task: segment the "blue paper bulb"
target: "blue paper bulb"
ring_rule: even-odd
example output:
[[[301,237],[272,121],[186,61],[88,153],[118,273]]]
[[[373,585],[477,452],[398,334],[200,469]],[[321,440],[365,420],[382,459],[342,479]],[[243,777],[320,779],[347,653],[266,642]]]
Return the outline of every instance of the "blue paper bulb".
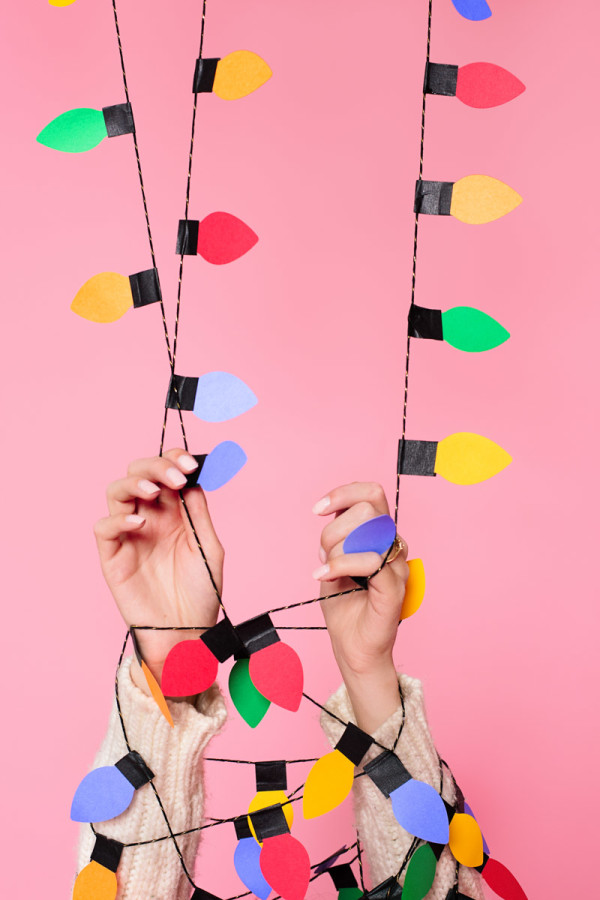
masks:
[[[446,844],[449,839],[449,826],[447,812],[441,797],[434,788],[423,782],[411,779],[390,793],[390,797],[394,814],[399,824],[411,834],[425,841],[440,844]]]
[[[240,379],[231,373],[219,371],[213,371],[199,377],[194,405],[194,414],[201,419],[208,422],[222,422],[238,416],[250,409],[258,402],[257,398],[250,388]]]
[[[205,490],[210,491],[218,489],[234,477],[247,461],[247,457],[244,451],[235,441],[223,441],[216,446],[206,458],[197,482]]]
[[[93,770],[85,776],[77,788],[72,803],[70,816],[72,820],[80,822],[102,822],[113,818],[121,814],[130,805],[134,792],[134,787],[115,766],[104,766]]]
[[[234,866],[239,877],[246,887],[261,900],[267,900],[272,889],[262,874],[259,863],[261,848],[257,841],[252,837],[246,837],[239,840],[234,853]]]
[[[461,16],[472,21],[480,21],[488,18],[493,14],[486,0],[452,0],[454,6]]]
[[[373,551],[384,556],[396,537],[396,527],[393,519],[388,515],[382,515],[370,519],[360,525],[348,534],[343,545],[343,553],[353,553]]]

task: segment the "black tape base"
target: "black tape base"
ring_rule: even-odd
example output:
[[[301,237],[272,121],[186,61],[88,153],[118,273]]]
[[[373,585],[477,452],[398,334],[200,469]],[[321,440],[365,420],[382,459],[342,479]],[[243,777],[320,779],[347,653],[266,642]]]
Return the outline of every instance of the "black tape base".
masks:
[[[359,765],[372,743],[372,737],[366,733],[352,723],[348,723],[342,735],[334,748],[340,752],[356,766]]]
[[[95,844],[91,856],[91,861],[96,862],[112,872],[116,873],[124,846],[125,845],[115,840],[111,839],[97,833]]]
[[[271,761],[263,761],[255,763],[256,788],[257,792],[273,790],[287,790],[287,773],[285,760],[273,760]]]
[[[213,88],[217,65],[220,60],[219,58],[209,58],[205,59],[199,58],[196,60],[193,84],[193,93],[212,92]]]
[[[193,410],[195,402],[198,383],[198,377],[194,377],[180,376],[175,374],[171,378],[165,403],[166,408],[173,409],[179,409],[187,411]]]
[[[415,198],[413,211],[418,214],[439,215],[450,216],[453,182],[444,182],[417,180],[415,188]]]
[[[454,65],[439,64],[428,62],[425,69],[424,90],[425,93],[448,96],[456,96],[458,66]]]
[[[250,814],[250,818],[258,839],[261,842],[266,839],[290,832],[281,804],[264,808]]]
[[[135,129],[131,103],[123,103],[117,105],[101,108],[104,118],[107,131],[108,137],[112,137],[130,133],[134,133]]]
[[[431,309],[425,308],[412,304],[409,311],[408,322],[408,334],[410,337],[443,341],[443,332],[442,315],[441,310]]]
[[[374,783],[380,790],[387,799],[392,791],[400,787],[413,778],[397,756],[389,751],[384,751],[363,767],[365,774],[369,776]]]
[[[145,270],[129,276],[134,308],[138,308],[161,301],[162,297],[159,281],[158,272],[156,268]]]
[[[435,476],[435,465],[437,452],[438,442],[427,441],[401,440],[399,445],[398,464],[400,474],[427,476]]]
[[[179,220],[176,247],[176,251],[177,255],[197,255],[198,238],[199,230],[199,220]]]
[[[280,639],[268,614],[263,614],[236,626],[237,632],[246,650],[249,655],[267,647],[279,641]]]

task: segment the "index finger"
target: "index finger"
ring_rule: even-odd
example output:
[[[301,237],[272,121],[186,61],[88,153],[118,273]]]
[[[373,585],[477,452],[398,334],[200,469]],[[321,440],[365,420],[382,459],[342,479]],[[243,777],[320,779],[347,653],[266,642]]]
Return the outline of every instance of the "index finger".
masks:
[[[380,515],[389,515],[389,509],[385,493],[381,484],[374,482],[352,482],[352,483],[336,487],[315,504],[312,511],[319,515],[327,515],[347,509],[359,502],[368,501]]]

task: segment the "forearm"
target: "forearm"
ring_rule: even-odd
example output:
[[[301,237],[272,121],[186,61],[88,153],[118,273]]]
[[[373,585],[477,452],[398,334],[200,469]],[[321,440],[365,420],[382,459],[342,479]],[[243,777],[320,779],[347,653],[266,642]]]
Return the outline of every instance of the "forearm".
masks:
[[[161,799],[173,831],[180,832],[201,825],[204,805],[202,755],[207,742],[221,728],[226,716],[224,702],[216,686],[198,697],[195,703],[168,701],[175,727],[170,727],[151,698],[133,683],[130,658],[123,663],[119,674],[119,694],[124,722],[131,748],[138,751],[155,774],[153,782]],[[124,848],[117,873],[118,889],[117,900],[137,900],[145,896],[169,897],[173,900],[188,900],[190,887],[172,840]],[[128,809],[118,817],[95,825],[97,832],[126,844],[150,841],[168,834],[167,826],[151,785],[147,784],[137,790]],[[127,753],[117,709],[113,707],[107,732],[93,767],[113,764]],[[89,863],[95,837],[89,825],[82,825],[80,834],[77,871]],[[192,877],[200,832],[176,839]]]

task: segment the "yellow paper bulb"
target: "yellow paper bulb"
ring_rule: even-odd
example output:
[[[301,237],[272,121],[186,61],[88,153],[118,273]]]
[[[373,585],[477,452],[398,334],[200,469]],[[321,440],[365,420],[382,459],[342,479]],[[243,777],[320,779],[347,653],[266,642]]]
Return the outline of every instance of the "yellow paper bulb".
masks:
[[[492,221],[510,212],[522,202],[522,197],[510,187],[497,179],[484,175],[469,175],[458,180],[453,186],[450,210],[450,214],[461,221],[470,224],[480,224]]]
[[[449,846],[456,860],[465,866],[474,867],[481,865],[484,854],[482,833],[475,819],[471,815],[458,813],[453,816],[449,826]]]
[[[117,879],[116,874],[95,861],[91,862],[83,868],[76,879],[73,891],[72,900],[115,900],[117,892]]]
[[[423,563],[421,559],[407,560],[409,571],[409,575],[405,589],[405,594],[401,610],[400,619],[403,620],[414,614],[419,608],[422,602],[425,591],[425,573]]]
[[[272,71],[265,61],[258,55],[250,51],[241,50],[235,51],[220,59],[216,67],[213,92],[223,99],[230,100],[242,98],[257,89],[271,77]]]
[[[453,483],[464,485],[477,483],[493,476],[506,467],[512,460],[511,456],[501,447],[492,441],[480,435],[466,432],[451,435],[445,438],[438,443],[435,465],[435,472]]]
[[[49,4],[58,7],[65,7],[75,2],[75,0],[48,0]]]
[[[354,764],[338,750],[334,750],[318,760],[312,767],[309,773],[304,787],[303,798],[303,813],[305,818],[313,818],[324,814],[341,804],[351,791],[354,777]]]
[[[248,813],[252,813],[260,809],[279,804],[285,804],[282,808],[290,831],[293,823],[293,808],[287,796],[283,790],[274,790],[272,791],[261,791],[257,793],[251,802],[248,808]],[[256,834],[250,818],[248,817],[249,826],[253,836],[256,840]]]
[[[104,323],[116,321],[133,305],[133,300],[129,278],[120,274],[112,272],[104,272],[94,276],[84,283],[76,295],[71,305],[72,311],[82,317],[95,322]]]
[[[154,699],[163,715],[171,727],[174,727],[172,716],[161,689],[149,668],[142,659],[141,667],[146,679],[149,688],[153,698]]]

